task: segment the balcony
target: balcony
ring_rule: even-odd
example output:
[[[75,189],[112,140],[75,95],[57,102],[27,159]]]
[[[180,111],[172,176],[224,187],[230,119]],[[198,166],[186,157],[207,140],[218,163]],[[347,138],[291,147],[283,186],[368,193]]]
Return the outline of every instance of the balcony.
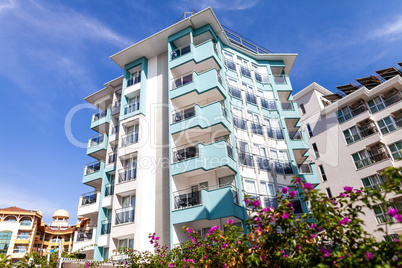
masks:
[[[351,108],[351,112],[353,116],[353,117],[357,116],[362,113],[368,110],[366,106],[363,104],[355,108]]]
[[[229,134],[230,124],[228,120],[228,112],[219,101],[211,104],[201,107],[197,104],[194,106],[174,111],[172,115],[172,123],[170,127],[170,131],[174,139],[176,139],[180,136],[190,139],[196,136],[202,135],[204,133],[212,133],[216,136],[220,136]]]
[[[88,155],[95,158],[99,160],[105,159],[106,157],[106,152],[108,140],[108,136],[105,134],[99,134],[89,139],[87,151],[87,155]]]
[[[392,105],[400,101],[401,101],[401,97],[400,96],[396,94],[397,95],[394,95],[390,97],[389,97],[386,99],[384,99],[384,102],[387,107]]]
[[[352,155],[353,158],[355,163],[356,169],[360,169],[377,163],[390,158],[383,145],[375,144],[377,145],[372,146],[368,151],[367,149],[359,152]]]
[[[286,80],[286,76],[284,75],[274,75],[274,80],[275,84],[282,85],[287,84]]]
[[[91,124],[91,128],[99,133],[109,132],[109,126],[111,118],[111,111],[112,110],[108,109],[105,111],[101,111],[93,115]]]
[[[218,185],[216,186],[206,188],[190,189],[183,190],[173,193],[173,201],[172,224],[176,224],[206,219],[206,220],[210,220],[233,216],[244,220],[243,208],[239,204],[240,199],[238,189],[230,185]]]
[[[92,186],[100,185],[100,181],[102,178],[104,174],[104,169],[105,165],[104,161],[96,161],[86,165],[84,170],[83,183]]]
[[[133,76],[129,79],[127,81],[127,87],[129,87],[133,85],[137,84],[141,82],[141,72],[138,72],[137,75]]]
[[[99,199],[100,192],[88,192],[90,193],[83,194],[80,199],[79,204],[77,216],[86,216],[93,215],[98,213],[99,203]]]
[[[254,73],[255,75],[255,79],[257,82],[265,84],[270,83],[269,76],[267,73],[263,74],[261,74],[255,71]]]
[[[186,105],[184,104],[193,103],[195,99],[200,103],[213,99],[214,100],[223,100],[225,95],[226,95],[226,91],[222,85],[220,76],[217,70],[213,68],[199,74],[195,71],[183,75],[179,75],[172,79],[171,84],[170,97],[174,106],[177,107],[182,107]]]
[[[169,63],[169,69],[184,67],[184,69],[190,69],[187,65],[191,65],[201,63],[206,64],[212,67],[217,67],[222,68],[221,61],[215,52],[214,45],[214,41],[210,40],[200,44],[196,46],[193,44],[176,49],[171,52],[171,59]]]
[[[16,248],[18,249],[13,249],[13,254],[25,254],[27,252],[26,248]]]
[[[294,110],[293,103],[294,102],[281,102],[282,111],[283,110]]]
[[[135,209],[134,207],[125,207],[127,208],[116,209],[115,214],[116,212],[116,219],[115,224],[117,225],[121,224],[134,223]]]
[[[241,69],[241,75],[245,76],[251,79],[251,72],[247,67],[241,66],[240,71]]]
[[[86,253],[85,251],[90,250],[88,251],[93,251],[95,242],[96,232],[96,227],[88,226],[90,227],[83,227],[78,229],[75,233],[75,237],[73,245],[73,251],[81,251],[81,253]]]
[[[312,174],[313,172],[311,167],[311,163],[303,163],[298,166],[298,174]]]
[[[118,183],[122,183],[134,180],[136,180],[137,170],[136,166],[131,168],[125,169],[120,169],[119,172],[119,176]]]
[[[290,161],[287,161],[273,160],[273,165],[275,169],[275,171],[279,174],[284,174],[289,175],[293,174],[293,170],[292,165]]]
[[[172,149],[172,163],[170,167],[170,171],[172,176],[184,174],[191,176],[199,170],[211,170],[221,168],[228,168],[233,171],[237,169],[233,157],[233,148],[223,140],[211,144],[205,145],[201,143],[193,145],[182,146],[177,148]]]
[[[171,60],[173,60],[182,56],[191,52],[191,46],[189,45],[182,47],[176,49],[171,52]]]
[[[127,104],[124,107],[124,115],[129,115],[127,114],[136,113],[134,112],[139,111],[140,107],[140,103],[139,98],[136,102]]]

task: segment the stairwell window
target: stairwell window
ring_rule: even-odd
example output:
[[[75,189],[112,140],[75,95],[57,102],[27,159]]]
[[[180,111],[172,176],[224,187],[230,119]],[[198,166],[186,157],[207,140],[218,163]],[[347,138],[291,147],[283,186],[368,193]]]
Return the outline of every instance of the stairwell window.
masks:
[[[327,181],[327,178],[324,170],[323,165],[319,165],[319,168],[323,182]]]
[[[299,108],[300,106],[300,110],[302,115],[306,114],[306,110],[305,109],[304,104],[300,104]]]
[[[317,143],[312,143],[312,145],[316,159],[318,159],[320,156],[317,145],[315,144]]]
[[[402,140],[399,141],[394,143],[388,146],[391,152],[392,158],[395,160],[393,161],[400,160],[401,160],[402,156],[401,149],[402,151]]]
[[[328,186],[328,188],[326,188],[326,193],[329,199],[330,197],[332,200],[332,196],[333,198],[331,190]]]
[[[309,123],[306,124],[308,125],[306,125],[308,133],[310,138],[314,136],[313,133],[312,129]]]

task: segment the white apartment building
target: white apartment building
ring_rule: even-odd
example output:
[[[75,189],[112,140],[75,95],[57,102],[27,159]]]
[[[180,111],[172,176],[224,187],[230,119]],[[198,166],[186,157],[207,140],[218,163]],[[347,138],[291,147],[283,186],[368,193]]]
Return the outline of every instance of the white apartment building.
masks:
[[[263,206],[278,206],[274,194],[284,186],[291,186],[291,178],[295,173],[315,185],[320,184],[313,164],[306,164],[308,145],[305,133],[299,130],[299,112],[292,98],[292,90],[289,75],[297,55],[273,53],[242,36],[221,26],[211,7],[189,16],[165,29],[111,56],[112,60],[122,69],[123,75],[105,84],[104,88],[85,99],[101,110],[92,117],[91,128],[98,133],[88,141],[87,155],[97,160],[85,167],[83,183],[91,187],[90,193],[83,194],[79,201],[78,216],[91,222],[84,227],[88,235],[73,243],[75,251],[82,248],[87,257],[99,260],[112,256],[114,250],[120,247],[153,251],[153,245],[149,243],[148,233],[155,233],[162,239],[158,243],[174,246],[189,239],[181,227],[186,226],[205,234],[213,225],[223,228],[228,218],[241,227],[247,216],[243,200],[246,193],[260,199]],[[306,206],[297,197],[293,200],[297,214],[307,210]]]
[[[402,131],[402,73],[400,68],[392,67],[376,71],[377,75],[356,79],[359,85],[350,84],[337,87],[340,92],[333,93],[314,82],[293,96],[301,113],[301,125],[308,135],[310,146],[310,155],[309,160],[315,163],[321,180],[320,189],[330,197],[341,194],[344,186],[351,186],[355,188],[366,187],[370,188],[380,187],[386,178],[380,174],[387,166],[401,167]],[[373,210],[365,210],[364,220],[368,231],[375,235],[377,239],[383,239],[382,235],[373,231],[381,226],[388,217],[387,213],[380,204]],[[391,237],[402,233],[402,225],[392,225],[390,232]],[[395,196],[390,200],[395,203],[395,207],[402,211],[402,197]]]

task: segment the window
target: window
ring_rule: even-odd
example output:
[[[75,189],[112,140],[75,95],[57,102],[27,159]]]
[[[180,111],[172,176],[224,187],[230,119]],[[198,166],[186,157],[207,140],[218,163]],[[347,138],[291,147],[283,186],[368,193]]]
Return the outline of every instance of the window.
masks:
[[[397,127],[392,116],[388,116],[378,121],[377,122],[381,132],[384,135],[397,129]]]
[[[356,168],[359,169],[372,164],[370,157],[370,156],[367,150],[363,150],[363,151],[358,152],[352,155],[353,160],[354,160]]]
[[[306,110],[305,109],[304,104],[300,104],[300,107],[299,105],[301,112],[302,115],[306,114]]]
[[[21,225],[26,226],[30,226],[32,222],[31,219],[24,219],[21,221]]]
[[[131,195],[129,196],[125,196],[121,198],[121,207],[123,208],[116,210],[116,224],[120,224],[134,222],[135,210],[135,195]]]
[[[276,209],[278,207],[278,203],[276,198],[276,194],[274,186],[272,183],[264,182],[260,182],[261,190],[262,191],[261,193],[263,196],[263,203],[264,207],[272,207]]]
[[[138,83],[141,82],[141,72],[142,66],[140,65],[138,66],[137,66],[128,70],[129,74],[130,72],[130,77],[128,81],[127,82],[127,87]]]
[[[257,105],[257,99],[255,95],[254,94],[254,90],[253,86],[249,85],[245,83],[242,83],[242,88],[246,93],[246,100],[249,104],[250,103]]]
[[[259,199],[259,197],[257,193],[256,182],[255,180],[248,179],[244,179],[244,189],[246,193],[246,194],[250,195],[251,198],[255,199]]]
[[[341,109],[336,112],[337,116],[338,122],[341,123],[350,119],[351,117],[352,119],[352,115],[349,107],[347,106]]]
[[[400,235],[396,234],[389,234],[391,235],[386,235],[384,236],[384,240],[388,242],[394,242],[396,238],[398,240],[400,239]]]
[[[255,76],[255,80],[258,82],[263,83],[268,83],[270,82],[266,67],[259,67],[253,64],[252,67],[254,71]]]
[[[313,143],[312,145],[316,159],[320,157],[320,156],[316,143]]]
[[[282,140],[284,139],[284,137],[281,124],[280,119],[270,119],[264,118],[264,122],[266,126],[266,129],[268,137],[275,139]]]
[[[378,224],[381,224],[387,222],[385,221],[390,221],[391,219],[387,213],[383,205],[375,205],[373,208],[376,219]]]
[[[248,67],[248,61],[240,58],[241,66],[241,74],[247,77],[251,78],[251,73]]]
[[[267,155],[267,149],[265,146],[257,144],[254,144],[254,153],[256,154],[258,165],[260,170],[270,171],[271,170],[268,156]]]
[[[307,125],[306,125],[309,136],[309,137],[313,137],[314,136],[310,125],[308,122]]]
[[[260,94],[260,97],[261,107],[270,110],[277,110],[277,106],[275,100],[273,91],[263,91],[261,96]]]
[[[240,164],[246,166],[250,167],[254,167],[254,161],[253,156],[250,152],[250,148],[248,143],[243,141],[239,141],[239,160]]]
[[[368,103],[371,113],[375,113],[385,108],[385,106],[383,100],[381,96],[378,96],[368,101]]]
[[[16,222],[16,218],[11,216],[11,217],[6,218],[5,221],[10,222]]]
[[[225,51],[224,54],[224,58],[225,64],[228,69],[233,71],[236,72],[236,66],[234,61],[234,57],[233,54],[231,54]]]
[[[221,177],[217,180],[219,180],[219,186],[221,187],[229,185],[231,185],[235,187],[236,187],[236,183],[234,174],[229,176]]]
[[[235,127],[241,129],[246,130],[247,128],[246,120],[243,117],[243,113],[242,109],[241,109],[234,107],[233,108],[233,123]]]
[[[361,179],[364,186],[365,187],[369,189],[377,189],[381,188],[381,186],[384,182],[384,180],[382,176],[378,174],[374,174],[376,175],[372,175],[365,178]]]
[[[12,235],[12,232],[10,231],[2,231],[4,232],[0,232],[0,253],[5,253],[3,254],[7,255],[7,253],[11,239]]]
[[[263,132],[262,127],[260,123],[259,116],[257,114],[250,112],[248,112],[248,118],[250,121],[252,131],[254,134],[263,135]]]
[[[134,158],[126,160],[123,163],[124,168],[119,171],[119,183],[127,182],[128,181],[135,180],[136,178],[137,162],[137,158]]]
[[[328,180],[327,179],[323,166],[324,165],[319,165],[319,169],[321,174],[322,179],[324,182]]]
[[[402,152],[401,154],[402,146],[402,140],[399,141],[388,146],[391,152],[392,158],[395,160],[393,161],[400,160],[402,157]]]
[[[133,249],[134,247],[134,239],[123,239],[118,241],[118,248],[125,249],[123,248],[128,248]]]
[[[293,170],[288,156],[287,150],[275,150],[271,149],[270,151],[272,160],[273,160],[273,164],[275,168],[275,171],[280,174],[293,174]]]
[[[241,100],[242,98],[241,91],[238,87],[238,82],[236,80],[229,78],[228,81],[229,92],[232,97],[236,98]]]
[[[328,188],[330,187],[326,188],[326,193],[329,198],[332,198],[332,193],[330,188]]]
[[[139,130],[139,125],[134,125],[126,128],[126,132],[127,134],[122,136],[122,142],[121,140],[122,147],[130,145],[138,142]]]
[[[128,103],[124,108],[124,114],[128,114],[139,110],[140,106],[140,96],[138,96],[128,99]]]
[[[344,131],[343,132],[345,139],[348,145],[349,144],[350,144],[357,141],[361,139],[360,131],[358,127],[356,126],[353,127],[348,129]]]

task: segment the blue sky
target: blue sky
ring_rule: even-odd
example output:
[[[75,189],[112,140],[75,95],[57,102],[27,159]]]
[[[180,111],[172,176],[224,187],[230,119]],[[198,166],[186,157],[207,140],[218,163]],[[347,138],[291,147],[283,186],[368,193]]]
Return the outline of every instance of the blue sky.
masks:
[[[85,164],[93,161],[86,153],[86,149],[76,147],[68,141],[65,134],[64,123],[67,113],[74,107],[85,102],[83,98],[102,88],[104,83],[122,75],[122,70],[108,57],[122,49],[151,35],[173,24],[185,11],[198,10],[211,6],[222,24],[277,53],[299,53],[291,74],[292,87],[296,93],[314,81],[334,92],[336,86],[353,82],[357,78],[374,74],[375,70],[397,65],[402,59],[402,1],[312,1],[226,0],[222,1],[204,0],[149,1],[141,0],[132,1],[36,0],[0,0],[0,98],[3,104],[2,127],[0,133],[1,146],[0,163],[0,207],[17,206],[27,209],[41,209],[44,213],[44,221],[49,222],[55,209],[63,208],[70,212],[70,223],[75,223],[79,196],[92,189],[81,184]],[[88,108],[79,111],[73,118],[71,129],[77,140],[85,142],[96,133],[90,129],[91,116],[95,111]]]

